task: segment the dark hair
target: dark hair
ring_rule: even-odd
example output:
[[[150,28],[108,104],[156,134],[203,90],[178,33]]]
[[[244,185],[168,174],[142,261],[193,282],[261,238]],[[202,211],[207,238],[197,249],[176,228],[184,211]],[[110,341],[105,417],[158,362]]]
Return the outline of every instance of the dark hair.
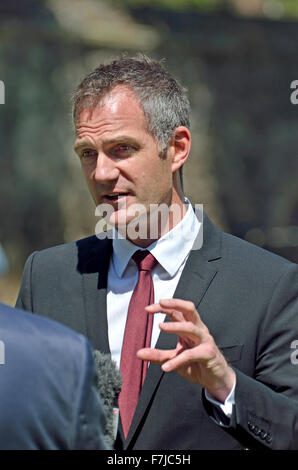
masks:
[[[183,125],[190,128],[189,115],[190,105],[184,88],[162,67],[160,63],[149,58],[142,54],[135,57],[120,57],[107,64],[101,65],[83,79],[79,85],[73,97],[73,115],[75,120],[82,110],[86,108],[94,108],[106,94],[118,85],[124,85],[130,88],[135,94],[144,112],[148,130],[158,142],[160,153],[165,151],[176,127]]]

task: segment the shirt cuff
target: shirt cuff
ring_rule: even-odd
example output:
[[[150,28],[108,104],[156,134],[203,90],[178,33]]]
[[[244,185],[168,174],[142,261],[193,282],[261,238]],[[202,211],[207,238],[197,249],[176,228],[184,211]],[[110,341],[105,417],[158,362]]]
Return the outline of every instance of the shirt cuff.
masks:
[[[235,383],[231,391],[225,400],[224,403],[222,403],[218,401],[206,390],[204,390],[206,399],[218,409],[220,409],[224,414],[227,418],[231,418],[232,414],[233,406],[235,403],[235,391],[236,383]]]

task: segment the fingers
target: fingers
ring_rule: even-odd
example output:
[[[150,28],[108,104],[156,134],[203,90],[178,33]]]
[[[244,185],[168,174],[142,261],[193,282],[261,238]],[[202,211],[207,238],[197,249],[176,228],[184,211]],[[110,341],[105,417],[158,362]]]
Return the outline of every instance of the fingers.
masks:
[[[180,336],[185,335],[183,334],[190,335],[194,338],[199,338],[197,339],[203,340],[207,334],[206,329],[196,325],[190,321],[185,321],[181,322],[163,322],[159,324],[160,329],[165,332],[170,333],[175,333]]]
[[[187,301],[180,299],[173,299],[163,299],[158,302],[160,303],[153,304],[147,307],[146,306],[146,311],[151,314],[161,312],[167,314],[173,322],[174,321],[178,322],[185,321],[189,321],[198,325],[199,326],[205,326],[203,322],[202,322],[193,302]]]
[[[175,334],[179,336],[179,343],[183,345],[178,354],[170,355],[168,359],[164,355],[164,363],[162,367],[163,371],[170,371],[179,369],[181,367],[185,367],[193,362],[206,363],[207,361],[211,361],[216,356],[217,348],[207,328],[198,327],[191,322],[177,322],[173,323],[168,322],[159,324],[161,330],[165,332]],[[212,366],[211,362],[208,366]]]
[[[181,348],[173,350],[160,350],[152,348],[142,348],[144,349],[140,349],[137,353],[137,357],[142,360],[154,363],[162,364],[172,359],[178,354],[181,352]]]
[[[206,325],[202,322],[193,302],[177,299],[164,299],[145,308],[148,314],[154,314],[159,312],[167,314],[171,321],[160,323],[159,327],[163,332],[178,335],[178,340],[176,348],[171,350],[161,350],[150,348],[141,349],[136,355],[141,359],[147,361],[161,364],[161,369],[165,372],[176,371],[184,378],[205,388],[219,401],[223,402],[230,392],[235,382],[235,374],[233,370],[229,365],[217,346]]]
[[[193,347],[207,340],[208,332],[207,328],[199,327],[191,322],[167,322],[163,323],[160,323],[159,326],[161,330],[167,333],[170,333],[178,335],[180,339],[184,340],[188,347]]]
[[[206,367],[211,368],[215,359],[216,354],[214,350],[207,344],[204,343],[194,348],[188,349],[183,350],[180,354],[173,357],[164,362],[162,366],[162,370],[166,372],[177,371],[181,368],[185,368],[189,365],[193,363]]]
[[[193,363],[208,364],[208,367],[212,367],[212,362],[216,355],[214,349],[204,343],[194,348],[186,349],[180,346],[173,350],[161,350],[150,348],[146,348],[142,349],[137,352],[137,357],[142,360],[154,363],[161,364],[163,371],[168,372],[174,371]]]
[[[191,322],[171,322],[166,323],[160,323],[159,327],[164,332],[178,335],[179,339],[177,346],[174,350],[162,350],[151,348],[144,348],[138,351],[137,357],[143,360],[162,364],[176,357],[188,348],[192,348],[208,341],[210,334],[207,335],[205,330],[195,325]]]
[[[168,315],[172,321],[184,321],[183,313],[179,311],[172,308],[167,308],[163,306],[162,305],[162,301],[160,301],[160,302],[146,307],[145,310],[150,314],[160,313],[164,313]]]
[[[179,341],[175,350],[169,351],[162,351],[151,348],[142,349],[138,357],[141,359],[161,364],[180,354],[181,351],[177,352],[180,346],[183,350],[187,348],[192,348],[207,340],[210,335],[208,330],[204,323],[201,320],[192,302],[179,299],[164,299],[157,303],[146,307],[147,314],[165,313],[170,317],[171,322],[160,323],[159,326],[162,331],[166,333],[175,334],[179,336]]]

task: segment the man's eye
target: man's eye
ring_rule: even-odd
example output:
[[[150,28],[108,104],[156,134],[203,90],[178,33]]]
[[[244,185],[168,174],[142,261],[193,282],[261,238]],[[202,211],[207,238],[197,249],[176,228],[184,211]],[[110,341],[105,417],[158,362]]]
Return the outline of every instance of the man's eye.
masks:
[[[92,158],[97,157],[97,152],[94,150],[84,150],[81,154],[81,158],[85,159],[89,159]]]
[[[134,149],[131,145],[121,144],[122,145],[118,145],[112,149],[112,152],[118,155],[122,155],[120,154],[126,155],[131,153],[135,150]]]

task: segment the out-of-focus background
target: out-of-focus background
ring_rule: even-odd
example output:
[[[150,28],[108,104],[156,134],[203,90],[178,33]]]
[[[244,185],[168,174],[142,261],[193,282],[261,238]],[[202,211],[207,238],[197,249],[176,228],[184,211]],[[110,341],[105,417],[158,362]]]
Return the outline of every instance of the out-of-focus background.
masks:
[[[0,300],[14,305],[19,287],[24,262],[32,251],[93,234],[97,219],[94,214],[94,207],[82,177],[78,160],[73,151],[74,138],[70,108],[71,94],[81,78],[100,63],[125,52],[129,55],[141,51],[157,59],[165,58],[165,66],[188,88],[192,107],[192,124],[193,146],[191,157],[184,171],[186,193],[193,203],[203,203],[206,211],[221,228],[297,262],[298,258],[298,114],[297,97],[291,85],[298,77],[298,0],[43,0],[0,0],[0,136],[1,140],[0,173]]]

